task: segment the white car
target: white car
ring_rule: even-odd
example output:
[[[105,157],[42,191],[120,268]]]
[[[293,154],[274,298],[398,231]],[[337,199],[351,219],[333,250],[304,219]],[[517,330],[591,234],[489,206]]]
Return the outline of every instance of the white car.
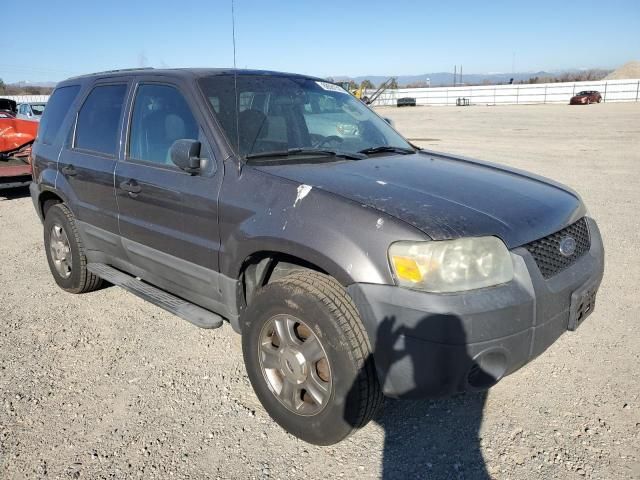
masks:
[[[45,107],[47,103],[43,102],[30,102],[28,103],[22,103],[18,105],[18,110],[16,118],[20,119],[36,121],[39,122]]]

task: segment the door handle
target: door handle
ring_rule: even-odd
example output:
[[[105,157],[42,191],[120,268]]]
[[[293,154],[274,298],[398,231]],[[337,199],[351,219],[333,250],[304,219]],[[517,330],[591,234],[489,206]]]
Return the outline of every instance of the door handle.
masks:
[[[133,197],[137,196],[137,194],[141,192],[141,187],[135,180],[131,179],[119,183],[121,184],[119,185],[122,190],[127,192],[131,197]]]
[[[68,176],[74,176],[78,173],[73,165],[67,165],[61,168],[62,172],[62,173]]]

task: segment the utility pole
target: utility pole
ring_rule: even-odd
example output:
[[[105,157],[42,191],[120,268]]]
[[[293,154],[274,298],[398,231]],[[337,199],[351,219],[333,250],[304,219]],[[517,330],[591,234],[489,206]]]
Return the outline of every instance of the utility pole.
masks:
[[[463,84],[462,79],[462,64],[460,67],[459,78],[459,82],[461,86]]]
[[[453,83],[453,87],[457,86],[456,85],[457,66],[458,65],[454,65]]]

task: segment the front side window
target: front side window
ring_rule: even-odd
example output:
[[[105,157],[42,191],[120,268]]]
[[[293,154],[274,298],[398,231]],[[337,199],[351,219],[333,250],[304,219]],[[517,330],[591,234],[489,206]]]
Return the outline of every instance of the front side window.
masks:
[[[411,146],[383,120],[347,91],[331,83],[301,77],[273,75],[253,75],[243,74],[234,79],[232,75],[214,75],[200,79],[200,86],[207,98],[216,100],[211,104],[217,118],[229,140],[241,156],[253,155],[265,152],[285,151],[289,149],[333,149],[351,153],[374,148],[386,147],[410,150]]]
[[[199,140],[199,130],[198,125],[184,97],[175,87],[156,84],[143,84],[138,87],[134,104],[131,123],[128,157],[132,159],[166,165],[173,165],[170,156],[170,148],[176,140],[183,139]]]
[[[78,149],[86,150],[112,156],[116,155],[118,147],[118,140],[119,126],[125,95],[127,88],[126,84],[96,86],[85,101],[78,114],[74,147]]]

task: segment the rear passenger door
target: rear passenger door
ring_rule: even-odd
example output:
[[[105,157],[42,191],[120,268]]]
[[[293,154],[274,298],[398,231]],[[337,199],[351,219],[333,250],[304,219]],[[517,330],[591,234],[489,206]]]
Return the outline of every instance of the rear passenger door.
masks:
[[[47,108],[43,115],[38,129],[37,140],[33,145],[32,154],[33,160],[32,164],[34,177],[37,184],[46,189],[55,189],[57,172],[57,164],[63,143],[74,121],[72,109],[81,89],[81,85],[73,84],[56,88],[48,102]]]
[[[217,199],[222,177],[205,131],[202,114],[196,102],[189,100],[189,86],[162,80],[139,79],[131,102],[127,140],[123,160],[117,164],[115,182],[120,215],[119,224],[123,244],[130,262],[141,270],[138,274],[144,279],[209,308],[215,309],[220,296],[218,285],[218,261],[219,241]],[[201,158],[206,159],[199,174],[191,175],[175,166],[170,159],[169,149],[177,139],[193,139],[201,142]]]
[[[129,82],[123,81],[98,82],[91,87],[77,112],[70,141],[60,154],[58,185],[63,187],[68,183],[70,205],[86,238],[88,249],[99,250],[112,255],[121,255],[122,251],[118,236],[118,212],[114,190],[114,172],[120,144],[121,128]]]

